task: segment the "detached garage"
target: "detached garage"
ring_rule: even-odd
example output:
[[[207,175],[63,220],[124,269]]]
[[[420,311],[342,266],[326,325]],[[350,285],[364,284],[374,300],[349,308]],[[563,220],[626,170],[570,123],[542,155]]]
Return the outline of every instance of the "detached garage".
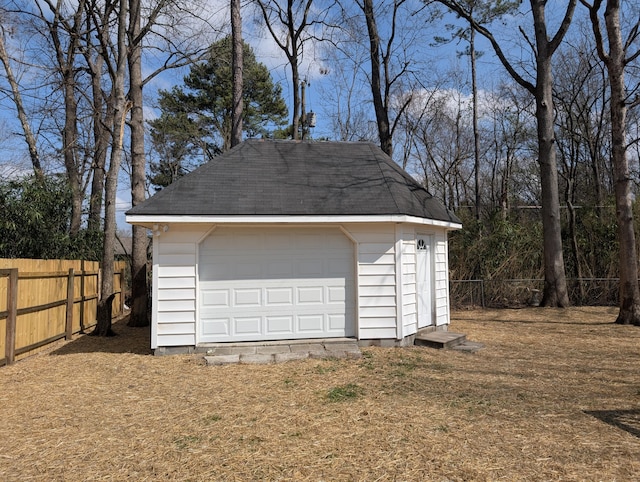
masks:
[[[127,212],[127,222],[145,226],[153,232],[152,348],[190,351],[215,343],[354,337],[363,345],[372,343],[409,344],[419,329],[446,329],[449,322],[447,231],[461,228],[460,221],[372,143],[355,143],[249,140],[194,171]]]

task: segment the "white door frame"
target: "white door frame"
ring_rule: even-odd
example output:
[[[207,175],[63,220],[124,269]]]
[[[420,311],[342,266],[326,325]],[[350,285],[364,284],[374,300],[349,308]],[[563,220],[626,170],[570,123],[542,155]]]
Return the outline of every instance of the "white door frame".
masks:
[[[435,243],[433,234],[417,233],[416,238],[416,290],[417,312],[417,330],[430,326],[435,325],[435,268],[434,251]]]

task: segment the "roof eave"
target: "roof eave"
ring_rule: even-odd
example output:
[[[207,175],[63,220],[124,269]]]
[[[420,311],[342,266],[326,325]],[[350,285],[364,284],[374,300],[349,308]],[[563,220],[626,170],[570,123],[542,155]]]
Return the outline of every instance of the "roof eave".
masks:
[[[154,229],[154,225],[165,224],[325,224],[348,223],[404,223],[443,228],[447,230],[456,230],[462,228],[462,224],[450,221],[432,219],[402,214],[391,214],[387,215],[316,215],[312,216],[304,215],[180,215],[126,215],[126,223],[145,226],[150,229]]]

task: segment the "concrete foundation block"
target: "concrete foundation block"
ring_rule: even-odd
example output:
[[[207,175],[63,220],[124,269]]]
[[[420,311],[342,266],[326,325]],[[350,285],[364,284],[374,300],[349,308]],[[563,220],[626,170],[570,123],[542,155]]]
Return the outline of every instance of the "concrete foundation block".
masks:
[[[245,364],[269,364],[275,361],[273,354],[245,354],[240,356],[240,363]]]
[[[256,354],[256,346],[249,346],[237,346],[219,347],[211,348],[207,351],[207,355],[212,355],[216,356],[221,355],[247,355]]]
[[[193,354],[195,347],[191,346],[176,346],[172,347],[159,347],[154,350],[154,355],[157,356],[180,355],[187,354]]]
[[[312,343],[310,344],[292,344],[290,348],[291,348],[291,352],[303,352],[301,351],[310,352],[322,352],[326,350],[323,345],[319,343]]]
[[[274,358],[276,363],[288,362],[290,361],[303,360],[309,358],[309,352],[289,352],[287,353],[275,353]]]
[[[239,363],[240,355],[218,355],[214,356],[205,356],[204,358],[208,366],[209,365],[215,366],[218,365],[235,364]]]
[[[277,354],[290,353],[291,351],[289,345],[267,345],[261,346],[256,347],[256,354]]]
[[[338,358],[340,357],[338,352],[330,352],[323,349],[322,350],[318,350],[310,351],[308,353],[309,358],[317,359]]]

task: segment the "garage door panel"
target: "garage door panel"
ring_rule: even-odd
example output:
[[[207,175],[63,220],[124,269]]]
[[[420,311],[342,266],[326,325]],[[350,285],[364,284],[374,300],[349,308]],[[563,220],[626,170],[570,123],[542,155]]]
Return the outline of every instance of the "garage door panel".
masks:
[[[322,314],[317,314],[315,315],[304,315],[298,316],[297,320],[298,324],[298,331],[301,333],[322,333],[324,330],[324,318]]]
[[[293,288],[266,288],[266,295],[265,304],[268,306],[276,306],[274,305],[283,306],[292,306],[294,301],[293,292]]]
[[[260,335],[262,332],[262,318],[257,316],[252,316],[248,317],[239,317],[233,318],[233,334],[241,336],[252,335]]]
[[[306,287],[298,287],[297,292],[297,302],[299,305],[318,304],[323,304],[323,294],[324,288],[321,286],[308,286]]]
[[[293,316],[267,316],[265,320],[266,322],[266,330],[267,334],[271,335],[276,334],[278,335],[283,334],[287,334],[293,332]]]
[[[248,289],[237,289],[233,290],[234,296],[234,307],[260,307],[262,304],[262,290],[258,288],[252,288]]]
[[[230,318],[201,318],[202,330],[204,336],[214,336],[224,338],[230,335],[229,331],[230,325]]]
[[[230,306],[229,302],[230,298],[229,294],[229,290],[201,290],[202,303],[202,307],[205,309],[209,307],[220,307],[227,308]]]
[[[200,309],[201,331],[200,342],[246,341],[338,336],[350,336],[354,335],[355,301],[354,260],[352,243],[339,230],[278,228],[248,229],[247,228],[218,228],[200,245],[199,272],[201,299]]]
[[[328,330],[332,332],[336,332],[336,331],[340,332],[346,329],[346,325],[345,321],[345,316],[341,314],[328,314]]]

